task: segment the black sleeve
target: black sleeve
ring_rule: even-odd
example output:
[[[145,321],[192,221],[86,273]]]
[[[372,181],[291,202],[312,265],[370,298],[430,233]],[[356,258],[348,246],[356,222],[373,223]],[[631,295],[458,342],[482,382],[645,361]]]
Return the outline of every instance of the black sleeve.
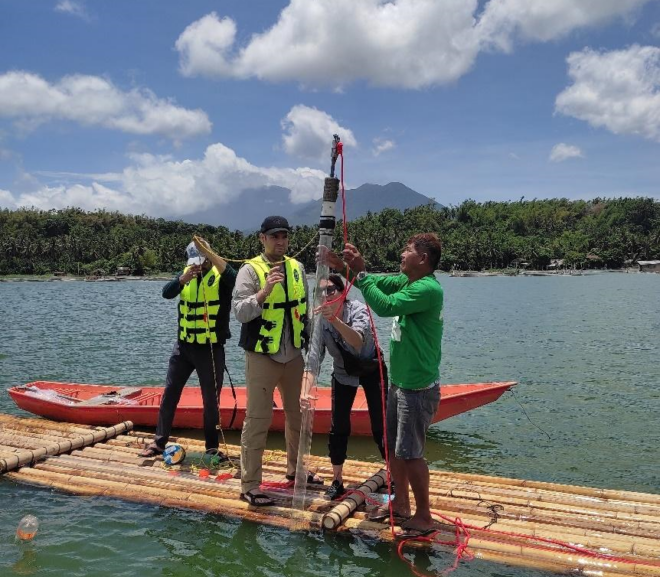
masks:
[[[232,267],[228,264],[226,264],[226,267],[221,276],[220,283],[226,287],[227,287],[232,291],[235,285],[237,275],[237,271]]]
[[[225,344],[224,343],[231,338],[231,334],[229,326],[232,295],[232,291],[237,273],[232,269],[233,277],[231,285],[223,283],[222,279],[219,287],[220,305],[220,309],[216,325],[216,331],[218,338],[218,342]],[[224,278],[225,274],[224,272],[221,278]]]
[[[162,296],[167,299],[172,299],[177,297],[181,293],[182,287],[179,281],[179,277],[184,273],[180,272],[170,281],[164,286],[162,292]]]

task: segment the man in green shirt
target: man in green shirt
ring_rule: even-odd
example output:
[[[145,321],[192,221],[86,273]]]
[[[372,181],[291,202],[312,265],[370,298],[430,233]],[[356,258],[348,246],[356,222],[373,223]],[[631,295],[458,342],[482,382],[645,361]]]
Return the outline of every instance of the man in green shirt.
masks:
[[[400,522],[406,536],[417,536],[430,533],[435,527],[431,514],[429,500],[429,469],[424,457],[425,436],[439,405],[439,367],[441,359],[441,342],[443,330],[443,290],[433,274],[441,258],[441,245],[437,236],[429,232],[411,237],[401,255],[401,274],[392,276],[367,275],[364,259],[354,245],[347,244],[343,252],[343,261],[336,255],[328,253],[327,263],[338,270],[345,262],[356,276],[356,285],[373,311],[380,316],[393,317],[390,347],[391,384],[388,396],[386,421],[387,439],[392,473],[396,487],[396,494],[392,502],[395,518]],[[389,518],[389,511],[385,508],[377,511],[371,518],[375,520]],[[416,509],[412,518],[409,494],[411,488],[415,499]]]

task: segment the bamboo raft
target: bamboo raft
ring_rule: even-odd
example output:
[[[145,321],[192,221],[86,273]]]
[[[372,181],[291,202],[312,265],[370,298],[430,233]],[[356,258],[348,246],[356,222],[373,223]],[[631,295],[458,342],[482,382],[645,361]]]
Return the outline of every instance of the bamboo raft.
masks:
[[[290,509],[293,489],[284,486],[286,457],[281,451],[265,451],[263,491],[275,500],[275,507],[255,508],[239,499],[240,483],[237,473],[239,447],[227,446],[231,461],[226,468],[211,470],[202,467],[203,442],[192,439],[172,439],[184,447],[188,455],[183,464],[168,468],[159,460],[138,458],[139,451],[151,441],[152,435],[133,431],[130,421],[106,428],[53,422],[37,418],[22,418],[0,414],[0,474],[16,482],[53,488],[78,495],[109,497],[155,505],[210,512],[293,530],[327,530],[350,534],[362,534],[381,541],[395,540],[388,524],[368,521],[364,496],[381,491],[386,479],[380,464],[348,460],[344,467],[344,484],[358,490],[341,502],[329,502],[321,497],[325,487],[308,485],[306,511]],[[660,577],[660,495],[648,494],[431,470],[430,493],[432,510],[441,512],[447,521],[457,519],[469,529],[468,553],[483,560],[559,573],[576,573],[606,577],[634,575]],[[440,523],[434,542],[416,541],[405,544],[449,554],[453,548],[436,542],[457,540],[454,523]],[[309,465],[322,476],[331,479],[332,471],[328,458],[311,456]]]

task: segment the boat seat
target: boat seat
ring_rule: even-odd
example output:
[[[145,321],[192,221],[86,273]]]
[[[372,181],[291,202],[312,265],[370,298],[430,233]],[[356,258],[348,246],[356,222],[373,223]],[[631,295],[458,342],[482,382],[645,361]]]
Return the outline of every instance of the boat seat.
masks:
[[[123,387],[123,388],[96,396],[81,402],[76,406],[94,406],[107,404],[111,404],[118,399],[123,399],[141,393],[142,389],[138,387]]]

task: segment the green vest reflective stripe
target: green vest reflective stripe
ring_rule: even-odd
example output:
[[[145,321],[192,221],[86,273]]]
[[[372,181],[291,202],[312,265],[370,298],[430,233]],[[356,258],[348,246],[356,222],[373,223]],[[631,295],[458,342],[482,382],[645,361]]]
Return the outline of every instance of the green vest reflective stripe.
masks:
[[[286,278],[284,283],[279,283],[274,286],[272,291],[262,306],[262,313],[260,319],[256,319],[259,330],[254,339],[250,338],[246,344],[246,349],[261,353],[274,354],[279,350],[282,338],[285,315],[288,314],[293,330],[293,346],[301,349],[303,345],[307,308],[304,279],[302,278],[300,265],[296,260],[285,256],[284,264]],[[247,261],[254,269],[259,279],[260,289],[266,285],[266,275],[272,266],[261,255]]]
[[[219,287],[221,274],[216,267],[212,267],[204,276],[200,284],[198,277],[194,278],[181,289],[179,305],[179,340],[188,343],[208,344],[209,340],[214,344],[218,342],[216,326],[220,309],[220,302]],[[192,267],[186,267],[183,272],[185,273]]]

